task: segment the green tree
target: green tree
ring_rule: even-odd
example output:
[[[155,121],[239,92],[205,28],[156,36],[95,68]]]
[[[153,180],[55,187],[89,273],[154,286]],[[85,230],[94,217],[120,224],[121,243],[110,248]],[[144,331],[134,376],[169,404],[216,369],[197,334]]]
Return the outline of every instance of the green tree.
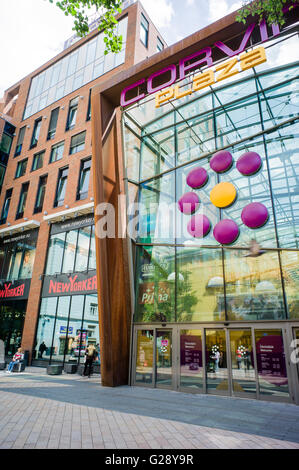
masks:
[[[293,4],[297,3],[297,0],[257,0],[251,1],[245,1],[243,6],[241,10],[239,10],[235,21],[246,23],[246,19],[250,16],[257,16],[260,23],[263,19],[267,19],[267,24],[277,24],[281,26],[285,25],[285,20],[284,16],[283,9],[286,5],[290,5],[290,8],[294,8]]]
[[[104,32],[105,35],[104,40],[106,46],[104,54],[108,54],[110,51],[116,53],[121,51],[123,40],[121,35],[118,36],[116,31],[117,23],[115,16],[119,13],[121,13],[122,0],[61,0],[56,2],[56,6],[62,10],[66,16],[72,16],[74,19],[74,26],[72,29],[76,32],[79,37],[85,37],[89,32],[87,11],[91,9],[95,9],[101,13],[101,20],[98,29]],[[54,0],[49,0],[50,3],[54,3]]]

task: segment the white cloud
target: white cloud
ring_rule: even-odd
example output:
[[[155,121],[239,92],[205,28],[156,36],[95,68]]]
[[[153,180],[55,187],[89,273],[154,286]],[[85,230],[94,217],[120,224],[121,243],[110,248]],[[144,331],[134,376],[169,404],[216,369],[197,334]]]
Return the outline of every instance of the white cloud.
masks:
[[[237,1],[230,5],[229,4],[227,0],[209,0],[209,18],[211,22],[217,21],[218,20],[232,12],[238,10],[241,6],[242,8],[243,1]]]
[[[141,0],[141,2],[149,16],[157,28],[162,28],[169,27],[171,23],[172,18],[175,14],[172,2],[169,0]]]
[[[195,4],[195,0],[187,0],[187,5],[190,6],[194,5]]]

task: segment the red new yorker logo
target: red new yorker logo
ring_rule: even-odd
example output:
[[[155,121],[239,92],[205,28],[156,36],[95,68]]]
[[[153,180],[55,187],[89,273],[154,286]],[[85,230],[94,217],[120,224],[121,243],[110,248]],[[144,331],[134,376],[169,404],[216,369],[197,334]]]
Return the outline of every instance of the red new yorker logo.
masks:
[[[11,288],[11,283],[7,284],[4,284],[4,289],[0,289],[0,298],[6,298],[15,297],[19,297],[24,295],[25,283],[13,288]]]
[[[68,282],[61,282],[50,280],[49,287],[49,294],[53,293],[76,292],[81,291],[83,292],[97,290],[97,279],[96,275],[93,276],[85,280],[77,281],[76,280],[78,276],[76,274],[74,277],[70,277]]]

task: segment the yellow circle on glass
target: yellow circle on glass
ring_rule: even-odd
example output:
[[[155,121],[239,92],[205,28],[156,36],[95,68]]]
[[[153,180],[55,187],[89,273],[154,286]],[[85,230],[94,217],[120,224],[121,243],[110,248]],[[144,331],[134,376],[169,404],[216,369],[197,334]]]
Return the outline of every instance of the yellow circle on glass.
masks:
[[[235,187],[232,183],[226,182],[222,182],[218,184],[211,190],[210,195],[210,199],[213,204],[214,205],[219,208],[224,208],[229,206],[235,201],[237,193]]]

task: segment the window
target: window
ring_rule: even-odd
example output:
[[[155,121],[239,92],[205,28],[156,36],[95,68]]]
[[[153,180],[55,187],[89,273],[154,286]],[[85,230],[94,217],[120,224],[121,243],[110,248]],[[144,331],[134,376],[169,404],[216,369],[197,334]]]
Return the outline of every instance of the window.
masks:
[[[90,157],[89,159],[83,160],[81,162],[79,181],[77,193],[77,200],[85,199],[88,195],[89,181],[90,177],[91,159]]]
[[[10,203],[11,198],[13,189],[11,188],[7,190],[6,193],[4,201],[2,210],[0,223],[3,224],[5,224],[7,219]]]
[[[68,114],[66,126],[66,130],[69,130],[74,128],[76,121],[77,112],[78,106],[78,96],[70,101]]]
[[[33,156],[33,160],[32,167],[31,171],[34,171],[39,169],[42,168],[43,164],[43,159],[45,152],[46,151],[41,151]]]
[[[37,213],[42,211],[43,204],[44,200],[47,182],[47,175],[43,175],[45,176],[41,176],[39,180],[39,184],[37,193],[35,205],[34,209],[34,213]]]
[[[80,151],[84,149],[85,145],[85,139],[86,131],[84,131],[79,134],[75,135],[71,138],[70,151],[70,152],[68,153],[73,154]]]
[[[164,45],[162,41],[161,41],[159,37],[157,37],[157,52],[159,52],[163,51],[164,47]]]
[[[23,143],[26,127],[27,126],[23,126],[19,131],[17,143],[15,153],[15,157],[20,155],[21,153]]]
[[[18,178],[23,176],[26,172],[27,165],[28,161],[28,158],[26,158],[19,162],[18,162],[16,171],[15,178]]]
[[[1,161],[7,163],[8,157],[10,152],[13,139],[13,138],[15,134],[15,126],[7,122],[5,122],[5,123],[2,135],[0,142],[0,153]]]
[[[51,150],[50,159],[50,163],[60,160],[63,156],[64,146],[64,141],[63,141],[52,146]]]
[[[35,121],[35,122],[32,136],[30,148],[32,148],[36,146],[38,142],[40,131],[41,126],[42,118],[40,118]]]
[[[50,140],[54,138],[55,136],[57,124],[58,117],[59,111],[59,107],[52,110],[51,115],[48,131],[47,140]]]
[[[66,189],[68,173],[68,167],[59,170],[57,186],[54,204],[54,207],[62,206],[63,205]]]
[[[16,219],[19,219],[23,217],[26,204],[27,196],[28,195],[29,183],[27,182],[22,185],[19,202],[16,217]]]
[[[148,47],[148,39],[149,27],[149,23],[148,21],[142,13],[141,16],[141,23],[140,34],[140,38],[145,47]]]
[[[89,90],[89,98],[88,103],[87,116],[86,120],[89,121],[91,118],[91,90]]]

